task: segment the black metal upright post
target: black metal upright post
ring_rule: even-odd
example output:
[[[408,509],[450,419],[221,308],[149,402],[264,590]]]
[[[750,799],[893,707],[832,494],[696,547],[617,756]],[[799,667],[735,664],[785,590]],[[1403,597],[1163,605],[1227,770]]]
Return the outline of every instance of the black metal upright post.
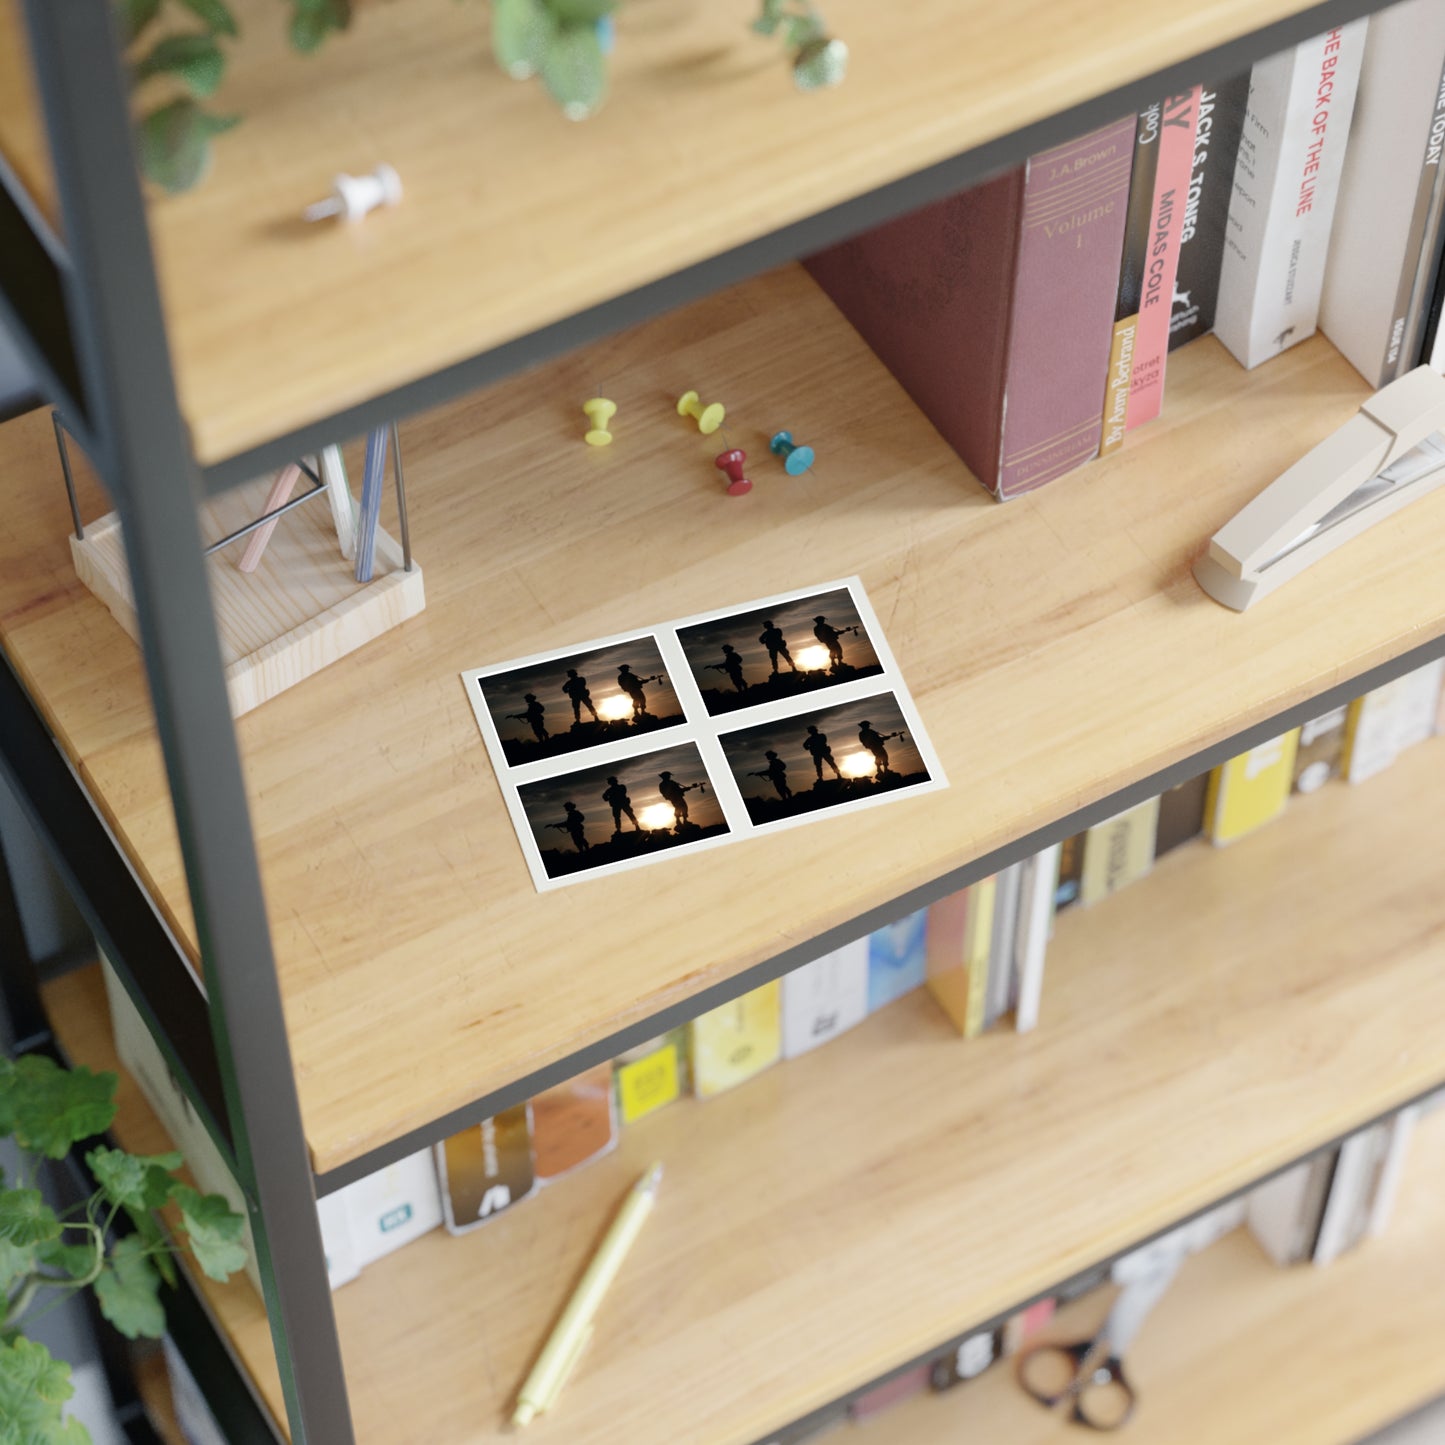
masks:
[[[131,141],[127,90],[108,0],[27,0],[26,12],[71,261],[67,304],[95,436],[96,462],[120,512],[143,650],[201,948],[214,1039],[243,1189],[249,1198],[257,1252],[294,1445],[348,1445],[354,1438],[303,1130],[235,732],[231,719],[197,516],[199,477],[178,405],[146,220]]]

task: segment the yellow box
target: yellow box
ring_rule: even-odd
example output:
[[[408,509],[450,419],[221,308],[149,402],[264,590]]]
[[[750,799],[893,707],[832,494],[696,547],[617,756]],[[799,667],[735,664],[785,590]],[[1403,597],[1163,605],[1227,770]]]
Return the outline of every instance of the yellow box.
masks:
[[[1226,844],[1244,836],[1276,818],[1282,811],[1290,794],[1300,729],[1295,729],[1279,737],[1269,740],[1221,765],[1211,776],[1206,806],[1207,834],[1215,845]]]
[[[693,1020],[689,1027],[690,1054],[694,1092],[704,1098],[724,1092],[765,1069],[780,1058],[782,1043],[780,982],[775,980]]]
[[[629,1125],[677,1099],[683,1091],[685,1076],[684,1035],[682,1030],[676,1030],[631,1051],[615,1062],[615,1073],[619,1113],[622,1124]]]

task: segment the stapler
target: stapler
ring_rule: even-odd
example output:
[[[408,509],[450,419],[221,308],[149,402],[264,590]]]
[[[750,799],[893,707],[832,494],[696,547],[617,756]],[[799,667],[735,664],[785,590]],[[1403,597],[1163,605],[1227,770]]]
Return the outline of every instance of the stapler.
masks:
[[[1294,464],[1220,529],[1193,566],[1195,578],[1211,598],[1237,611],[1245,609],[1325,555],[1445,481],[1445,378],[1423,365],[1376,392],[1353,417]]]

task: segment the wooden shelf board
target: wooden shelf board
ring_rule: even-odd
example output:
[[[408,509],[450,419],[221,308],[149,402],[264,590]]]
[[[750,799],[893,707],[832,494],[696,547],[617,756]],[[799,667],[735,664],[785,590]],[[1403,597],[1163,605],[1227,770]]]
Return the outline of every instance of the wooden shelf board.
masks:
[[[1223,851],[1197,843],[1177,851],[1125,895],[1059,919],[1039,1030],[962,1042],[924,992],[883,1010],[847,1036],[708,1102],[685,1100],[624,1132],[620,1150],[461,1239],[436,1231],[370,1268],[334,1296],[355,1417],[363,1445],[413,1438],[454,1445],[501,1441],[503,1419],[533,1354],[622,1191],[655,1158],[667,1169],[657,1211],[626,1265],[558,1412],[533,1426],[537,1441],[587,1445],[674,1439],[745,1445],[1445,1080],[1445,907],[1437,888],[1435,799],[1445,782],[1445,741],[1431,741],[1361,789],[1338,784],[1294,803],[1281,821]],[[69,1012],[105,1010],[99,979],[88,975],[51,1003],[69,1048]],[[244,1313],[238,1347],[275,1391],[268,1336]],[[90,1022],[80,1057],[109,1048]]]
[[[46,221],[59,232],[59,202],[40,105],[30,65],[29,43],[20,9],[21,0],[0,0],[0,154]]]
[[[354,30],[305,60],[286,49],[284,18],[268,0],[235,0],[244,41],[230,49],[230,70],[215,104],[246,119],[216,146],[214,172],[189,196],[152,198],[152,224],[182,405],[203,464],[231,456],[1043,118],[1308,8],[1301,0],[1202,0],[1139,24],[1137,8],[1123,0],[1078,7],[1063,0],[1023,0],[1007,5],[915,0],[905,20],[872,0],[831,0],[826,19],[851,48],[850,76],[835,92],[799,94],[778,43],[749,33],[756,0],[634,0],[620,13],[610,100],[584,125],[568,123],[538,85],[508,81],[489,58],[486,11],[449,0],[404,0],[359,6]],[[397,167],[406,191],[402,205],[355,228],[304,225],[302,208],[325,195],[334,172],[366,172],[381,160]]]
[[[1129,1366],[1141,1399],[1127,1438],[1147,1445],[1349,1445],[1445,1392],[1445,1365],[1437,1345],[1445,1335],[1445,1294],[1429,1262],[1437,1259],[1445,1218],[1445,1114],[1437,1113],[1421,1126],[1412,1144],[1397,1211],[1387,1232],[1326,1268],[1277,1269],[1243,1230],[1190,1261],[1143,1330]],[[1017,1387],[1007,1364],[970,1385],[942,1395],[923,1395],[833,1439],[853,1445],[952,1445],[961,1439],[987,1440],[992,1445],[1066,1445],[1078,1431],[1033,1404]],[[1061,1312],[1051,1332],[1056,1338],[1084,1338],[1102,1319],[1105,1301],[1089,1297]]]
[[[322,1173],[824,932],[1445,631],[1445,491],[1419,500],[1246,615],[1220,609],[1191,580],[1189,560],[1232,511],[1356,408],[1367,388],[1323,340],[1246,374],[1210,338],[1175,355],[1166,414],[1118,455],[1004,507],[993,504],[807,278],[790,267],[403,427],[415,547],[427,565],[427,611],[257,709],[238,724],[307,1136]],[[459,677],[460,671],[859,572],[953,785],[946,790],[542,895],[535,893]],[[0,430],[0,639],[177,935],[194,954],[195,934],[140,661],[132,644],[72,574],[64,495],[43,413]],[[726,498],[711,460],[718,447],[674,415],[676,388],[700,380],[728,403],[734,440],[759,459],[750,498]],[[621,408],[611,449],[583,447],[578,400],[593,391],[601,376]],[[766,436],[781,424],[820,449],[813,473],[788,480],[767,456]],[[105,510],[87,486],[85,516]]]

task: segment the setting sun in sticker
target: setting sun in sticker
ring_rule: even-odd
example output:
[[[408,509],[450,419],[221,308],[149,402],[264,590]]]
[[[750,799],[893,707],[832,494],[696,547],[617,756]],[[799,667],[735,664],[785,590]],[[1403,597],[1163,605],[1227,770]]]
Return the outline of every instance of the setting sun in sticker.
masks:
[[[671,828],[675,822],[675,815],[671,806],[665,803],[659,803],[643,808],[639,815],[639,821],[648,830],[657,830]]]
[[[875,770],[875,764],[871,755],[864,752],[854,752],[844,756],[841,760],[840,767],[844,776],[852,778],[859,778],[871,775]]]
[[[830,659],[828,651],[825,647],[818,645],[810,645],[800,650],[797,654],[795,659],[799,668],[805,671],[823,670],[829,666]]]
[[[598,711],[601,718],[608,721],[625,719],[632,715],[632,704],[630,699],[621,693],[603,699],[598,705]]]

